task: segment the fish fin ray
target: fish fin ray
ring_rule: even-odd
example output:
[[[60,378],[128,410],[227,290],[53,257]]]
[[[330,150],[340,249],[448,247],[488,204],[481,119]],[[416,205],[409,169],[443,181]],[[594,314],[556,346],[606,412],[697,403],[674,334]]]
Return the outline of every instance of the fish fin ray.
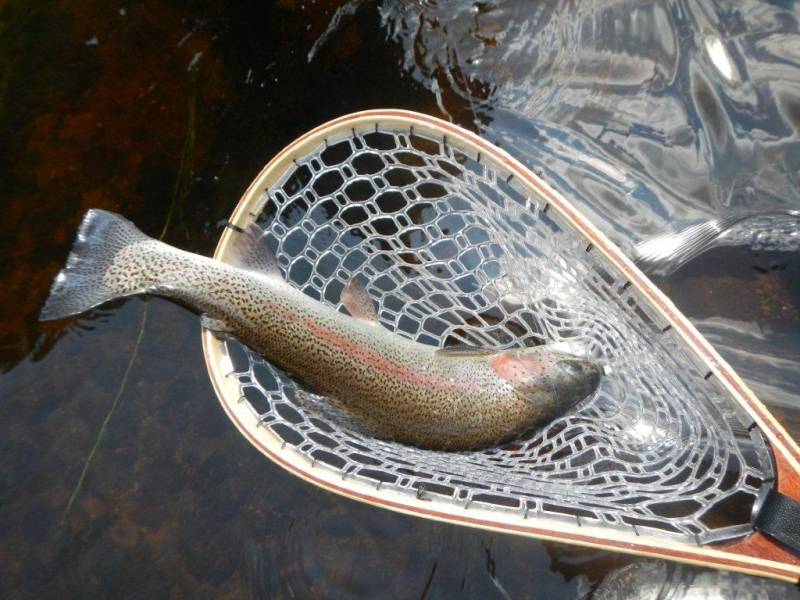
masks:
[[[149,288],[122,289],[104,276],[121,251],[134,245],[151,239],[135,227],[135,225],[120,215],[100,209],[91,209],[84,215],[74,244],[65,266],[59,273],[52,284],[48,298],[39,315],[40,320],[55,320],[82,313],[109,300],[138,293],[148,293]]]
[[[355,318],[375,323],[378,323],[379,318],[371,299],[366,289],[356,278],[352,278],[346,285],[341,294],[341,301],[350,314]]]
[[[271,275],[281,277],[281,272],[277,260],[269,244],[269,239],[264,230],[257,223],[251,223],[235,234],[231,250],[229,262],[235,266]]]

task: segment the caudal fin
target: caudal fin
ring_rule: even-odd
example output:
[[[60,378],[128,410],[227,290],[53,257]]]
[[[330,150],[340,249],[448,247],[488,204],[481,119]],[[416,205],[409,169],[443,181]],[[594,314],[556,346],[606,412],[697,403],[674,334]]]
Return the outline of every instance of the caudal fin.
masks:
[[[80,226],[76,240],[65,266],[56,277],[51,287],[50,294],[40,314],[40,320],[54,320],[81,313],[104,302],[131,293],[115,288],[104,276],[119,252],[130,245],[150,239],[126,219],[114,213],[98,209],[91,209],[85,215]]]

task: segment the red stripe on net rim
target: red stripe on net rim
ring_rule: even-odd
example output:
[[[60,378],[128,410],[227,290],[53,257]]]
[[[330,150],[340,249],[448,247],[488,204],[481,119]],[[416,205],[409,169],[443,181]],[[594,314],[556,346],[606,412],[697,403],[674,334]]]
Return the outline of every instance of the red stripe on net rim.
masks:
[[[293,195],[288,179],[303,168],[312,182],[327,167],[322,153],[342,142],[354,154],[368,154],[375,149],[365,145],[369,135],[387,135],[405,147],[393,147],[392,153],[412,153],[414,140],[436,140],[438,152],[416,175],[428,176],[438,165],[435,160],[453,161],[450,170],[468,169],[467,161],[479,175],[465,174],[462,179],[478,178],[506,191],[497,194],[522,198],[521,204],[503,206],[522,220],[535,218],[557,224],[615,285],[617,294],[647,316],[678,350],[691,359],[691,371],[699,374],[697,387],[715,386],[709,394],[741,416],[737,422],[764,438],[775,465],[763,465],[765,485],[775,485],[781,493],[796,498],[800,495],[798,480],[800,449],[775,418],[717,352],[661,291],[600,231],[564,197],[509,154],[471,132],[434,117],[403,110],[387,109],[360,112],[337,118],[302,135],[274,157],[248,187],[229,220],[236,227],[224,230],[214,257],[224,261],[237,227],[244,227],[267,212],[273,215],[295,200],[308,209],[314,197]],[[277,433],[278,414],[266,418],[247,400],[229,345],[204,330],[202,340],[208,369],[215,391],[227,415],[250,443],[278,465],[311,483],[350,498],[403,513],[465,526],[727,569],[792,581],[800,580],[800,559],[760,534],[733,527],[737,534],[727,542],[710,527],[692,538],[686,526],[677,533],[669,531],[669,517],[655,516],[668,532],[641,520],[615,522],[614,511],[548,511],[546,501],[536,498],[536,485],[529,489],[531,499],[513,504],[513,493],[503,502],[483,499],[502,495],[466,489],[466,499],[439,493],[439,489],[457,489],[449,479],[445,485],[406,478],[415,484],[387,483],[361,475],[368,470],[352,465],[343,469],[322,454],[302,450],[313,445],[289,441]],[[371,176],[334,166],[342,178],[369,182]],[[421,462],[414,467],[426,467],[425,450],[408,451]],[[287,228],[274,222],[276,237],[285,236]],[[372,197],[361,203],[381,215]],[[362,437],[353,440],[357,447],[371,442]],[[309,181],[295,185],[305,194]]]

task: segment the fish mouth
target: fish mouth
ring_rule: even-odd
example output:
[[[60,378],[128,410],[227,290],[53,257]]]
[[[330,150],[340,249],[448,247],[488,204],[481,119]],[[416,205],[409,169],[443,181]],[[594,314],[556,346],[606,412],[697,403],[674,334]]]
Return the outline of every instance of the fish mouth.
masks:
[[[558,360],[553,367],[551,376],[556,398],[556,408],[559,415],[564,413],[595,392],[600,382],[602,371],[598,365],[590,361],[576,358]]]

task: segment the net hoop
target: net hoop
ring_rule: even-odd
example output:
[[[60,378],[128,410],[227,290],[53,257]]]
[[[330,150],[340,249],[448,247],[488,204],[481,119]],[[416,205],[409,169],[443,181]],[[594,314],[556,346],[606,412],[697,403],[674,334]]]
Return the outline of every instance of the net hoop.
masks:
[[[572,522],[500,510],[475,504],[466,506],[437,501],[436,497],[421,492],[415,496],[346,476],[320,464],[299,452],[262,423],[242,399],[241,383],[230,376],[235,370],[227,345],[204,330],[202,340],[207,367],[215,390],[225,412],[248,441],[271,460],[293,474],[332,492],[376,506],[415,516],[489,530],[722,568],[791,581],[800,579],[800,560],[757,533],[727,546],[710,547],[670,540],[636,531],[622,531],[580,522],[580,517]],[[481,157],[484,162],[522,187],[530,197],[555,211],[586,239],[587,247],[597,252],[626,278],[708,370],[708,377],[715,377],[735,402],[744,409],[769,442],[774,455],[777,487],[782,493],[796,497],[800,491],[796,475],[800,469],[800,449],[755,395],[696,329],[633,263],[562,196],[510,155],[474,134],[450,123],[428,116],[407,111],[388,109],[359,112],[338,118],[301,136],[272,159],[247,189],[230,219],[232,225],[242,227],[255,220],[263,209],[264,193],[294,165],[297,158],[306,155],[328,139],[385,128],[414,131],[440,137],[464,151]],[[224,261],[235,232],[225,229],[214,256]]]

